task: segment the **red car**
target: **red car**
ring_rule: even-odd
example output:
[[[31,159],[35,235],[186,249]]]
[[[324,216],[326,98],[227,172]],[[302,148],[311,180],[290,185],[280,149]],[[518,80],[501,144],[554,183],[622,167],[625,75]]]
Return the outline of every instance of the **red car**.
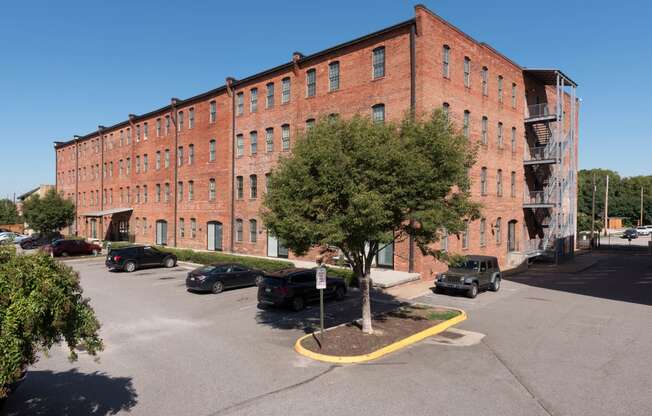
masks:
[[[73,255],[86,255],[90,254],[97,255],[101,253],[102,247],[97,244],[87,242],[83,240],[67,240],[59,239],[43,247],[42,250],[54,256],[61,256],[65,257]]]

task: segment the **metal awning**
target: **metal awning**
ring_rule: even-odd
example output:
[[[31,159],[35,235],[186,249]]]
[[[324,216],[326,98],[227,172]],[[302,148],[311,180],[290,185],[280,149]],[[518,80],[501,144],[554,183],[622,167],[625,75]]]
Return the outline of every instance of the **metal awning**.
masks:
[[[129,212],[133,211],[133,208],[115,208],[111,209],[84,213],[80,214],[85,217],[99,217],[112,215],[125,212]]]
[[[557,81],[557,75],[560,75],[564,79],[567,86],[577,87],[577,84],[569,77],[561,71],[557,69],[537,68],[523,68],[523,72],[524,74],[534,78],[545,85],[556,85]]]

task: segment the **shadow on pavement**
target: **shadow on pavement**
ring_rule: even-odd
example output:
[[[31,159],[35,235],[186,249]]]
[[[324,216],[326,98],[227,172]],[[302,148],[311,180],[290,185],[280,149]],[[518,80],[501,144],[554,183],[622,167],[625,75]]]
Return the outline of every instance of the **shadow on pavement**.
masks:
[[[112,415],[132,409],[137,403],[137,393],[132,383],[132,379],[127,377],[111,377],[101,372],[81,373],[75,369],[64,372],[40,371],[29,371],[23,384],[9,397],[0,414],[7,416],[33,415]]]
[[[257,324],[266,325],[276,329],[293,330],[298,329],[307,334],[319,330],[320,320],[319,301],[308,304],[303,311],[295,312],[288,308],[269,306],[259,304],[256,318]],[[329,300],[324,300],[324,327],[328,328],[357,320],[362,316],[360,291],[355,290],[348,293],[343,301]],[[376,291],[372,291],[371,311],[374,315],[395,309],[403,304],[391,295]]]
[[[597,263],[591,267],[578,273],[563,273],[547,267],[535,266],[523,273],[503,278],[503,279],[531,286],[618,301],[648,305],[652,305],[652,256],[637,251],[630,251],[608,252],[601,250],[585,256],[595,256]]]

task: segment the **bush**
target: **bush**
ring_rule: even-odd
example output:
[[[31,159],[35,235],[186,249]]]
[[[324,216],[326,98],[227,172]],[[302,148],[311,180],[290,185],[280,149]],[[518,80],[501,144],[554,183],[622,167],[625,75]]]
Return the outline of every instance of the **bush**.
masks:
[[[87,351],[91,355],[95,355],[104,348],[98,334],[100,325],[87,298],[83,298],[78,276],[72,269],[46,255],[41,254],[29,255],[16,255],[12,247],[8,248],[2,247],[0,251],[0,400],[8,395],[8,386],[18,380],[27,367],[37,361],[37,352],[42,349],[47,350],[55,344],[65,342],[70,350],[70,359],[77,359],[76,349]]]
[[[348,287],[358,287],[358,282],[354,272],[352,270],[343,268],[337,268],[327,267],[327,275],[341,278],[345,280]]]
[[[176,255],[179,261],[184,261],[201,264],[220,263],[229,262],[241,264],[250,268],[271,272],[288,268],[294,267],[294,263],[289,261],[266,259],[234,255],[218,252],[200,252],[188,249],[180,249],[165,247],[156,247],[163,251],[172,253]]]

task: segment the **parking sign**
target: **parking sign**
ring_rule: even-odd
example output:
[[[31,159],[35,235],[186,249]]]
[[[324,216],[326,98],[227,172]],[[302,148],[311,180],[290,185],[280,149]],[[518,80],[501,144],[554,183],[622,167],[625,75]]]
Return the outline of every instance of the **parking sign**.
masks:
[[[319,289],[326,289],[326,268],[324,267],[319,267],[318,269],[317,267],[316,278],[316,288]]]

